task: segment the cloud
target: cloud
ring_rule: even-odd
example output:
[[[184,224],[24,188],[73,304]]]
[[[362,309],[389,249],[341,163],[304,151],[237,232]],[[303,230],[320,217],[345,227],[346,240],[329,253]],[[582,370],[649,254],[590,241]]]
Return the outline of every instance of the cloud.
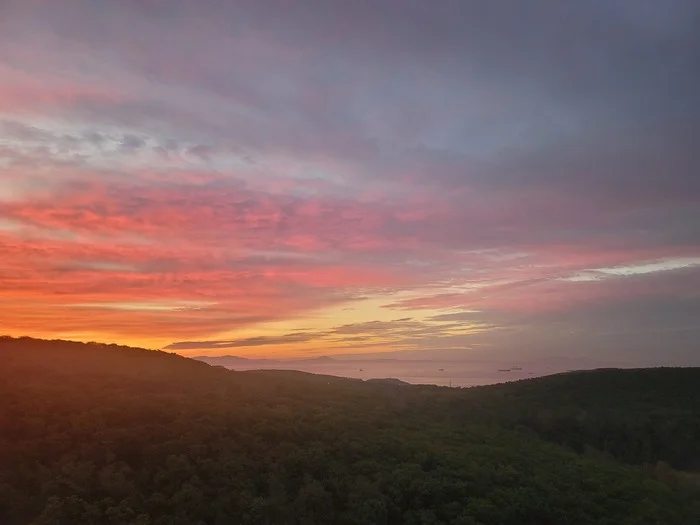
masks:
[[[242,348],[266,346],[284,346],[297,343],[338,344],[364,345],[374,347],[378,344],[396,347],[405,347],[409,342],[425,339],[433,339],[457,333],[475,333],[489,328],[486,324],[476,322],[458,325],[452,324],[415,321],[409,318],[404,318],[391,321],[372,321],[335,326],[326,330],[311,330],[299,331],[273,336],[260,336],[230,340],[185,341],[170,343],[165,349],[181,351],[200,349],[205,350],[214,350],[228,348]]]
[[[1,328],[10,332],[100,338],[156,345],[247,343],[246,348],[281,346],[300,353],[317,345],[377,345],[431,349],[482,344],[520,344],[509,330],[544,330],[560,315],[583,342],[586,334],[607,333],[607,321],[588,312],[619,308],[630,312],[629,325],[647,329],[655,303],[679,314],[659,317],[678,347],[690,340],[673,321],[695,305],[687,296],[697,277],[691,268],[658,272],[655,265],[700,258],[700,167],[694,139],[700,119],[698,57],[697,2],[676,0],[663,3],[534,1],[506,8],[498,3],[445,1],[439,9],[418,0],[384,0],[372,3],[302,1],[292,8],[276,1],[242,2],[101,3],[88,0],[9,1],[0,6],[0,258]],[[315,321],[311,339],[279,339],[274,323],[306,324]],[[201,309],[170,309],[170,305],[196,303]],[[410,318],[394,320],[395,311],[411,310]],[[376,307],[367,310],[358,297],[369,298]],[[636,300],[649,307],[643,311],[632,308]]]
[[[436,315],[429,317],[430,320],[435,321],[453,322],[470,321],[474,321],[477,317],[478,311],[461,311],[459,312],[442,314]]]
[[[168,350],[219,349],[262,346],[273,345],[282,345],[292,343],[306,342],[314,338],[314,334],[296,333],[291,333],[280,336],[260,336],[243,339],[226,341],[205,341],[197,342],[193,341],[172,343],[164,348]]]

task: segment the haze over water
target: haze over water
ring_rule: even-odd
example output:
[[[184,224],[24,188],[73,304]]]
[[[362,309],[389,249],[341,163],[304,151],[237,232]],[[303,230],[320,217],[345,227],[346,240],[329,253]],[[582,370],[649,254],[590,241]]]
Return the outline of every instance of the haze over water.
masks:
[[[375,379],[395,378],[413,384],[429,384],[441,386],[466,387],[486,385],[544,376],[574,370],[585,370],[613,366],[610,362],[556,360],[506,364],[460,361],[375,360],[330,360],[315,362],[276,361],[267,364],[263,361],[247,362],[223,366],[237,371],[260,370],[295,370],[304,372],[366,380]],[[613,365],[624,367],[620,362]]]

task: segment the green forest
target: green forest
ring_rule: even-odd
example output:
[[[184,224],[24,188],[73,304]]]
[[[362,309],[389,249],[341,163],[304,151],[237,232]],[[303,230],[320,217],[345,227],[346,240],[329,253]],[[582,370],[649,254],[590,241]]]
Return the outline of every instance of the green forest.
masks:
[[[236,372],[164,352],[109,345],[3,337],[0,341],[0,525],[70,525],[419,524],[484,525],[633,524],[686,525],[700,522],[700,369],[671,368],[577,372],[484,387],[456,388],[405,385],[280,371]]]

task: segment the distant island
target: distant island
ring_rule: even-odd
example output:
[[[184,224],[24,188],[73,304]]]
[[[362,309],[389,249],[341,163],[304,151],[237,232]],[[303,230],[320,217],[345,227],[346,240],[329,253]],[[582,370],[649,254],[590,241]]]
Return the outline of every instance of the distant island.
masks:
[[[410,383],[394,378],[375,378],[371,379],[368,379],[364,381],[370,383],[383,384],[401,386],[406,385],[410,385]]]

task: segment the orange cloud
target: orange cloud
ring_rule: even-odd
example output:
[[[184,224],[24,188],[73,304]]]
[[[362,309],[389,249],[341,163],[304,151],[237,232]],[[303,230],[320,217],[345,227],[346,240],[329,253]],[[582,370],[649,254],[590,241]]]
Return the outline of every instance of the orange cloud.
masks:
[[[199,187],[155,188],[124,187],[82,183],[64,186],[49,196],[40,194],[0,203],[0,213],[6,220],[4,230],[0,230],[0,288],[4,294],[0,309],[5,329],[14,334],[28,333],[49,336],[80,334],[86,331],[109,340],[167,341],[208,337],[258,323],[293,317],[348,300],[358,290],[410,284],[414,278],[406,272],[341,256],[343,252],[384,247],[377,227],[380,212],[367,208],[367,215],[378,217],[364,225],[359,215],[356,205],[339,204],[340,213],[333,206],[317,203],[311,206],[282,197],[282,201],[240,190],[217,191]]]

